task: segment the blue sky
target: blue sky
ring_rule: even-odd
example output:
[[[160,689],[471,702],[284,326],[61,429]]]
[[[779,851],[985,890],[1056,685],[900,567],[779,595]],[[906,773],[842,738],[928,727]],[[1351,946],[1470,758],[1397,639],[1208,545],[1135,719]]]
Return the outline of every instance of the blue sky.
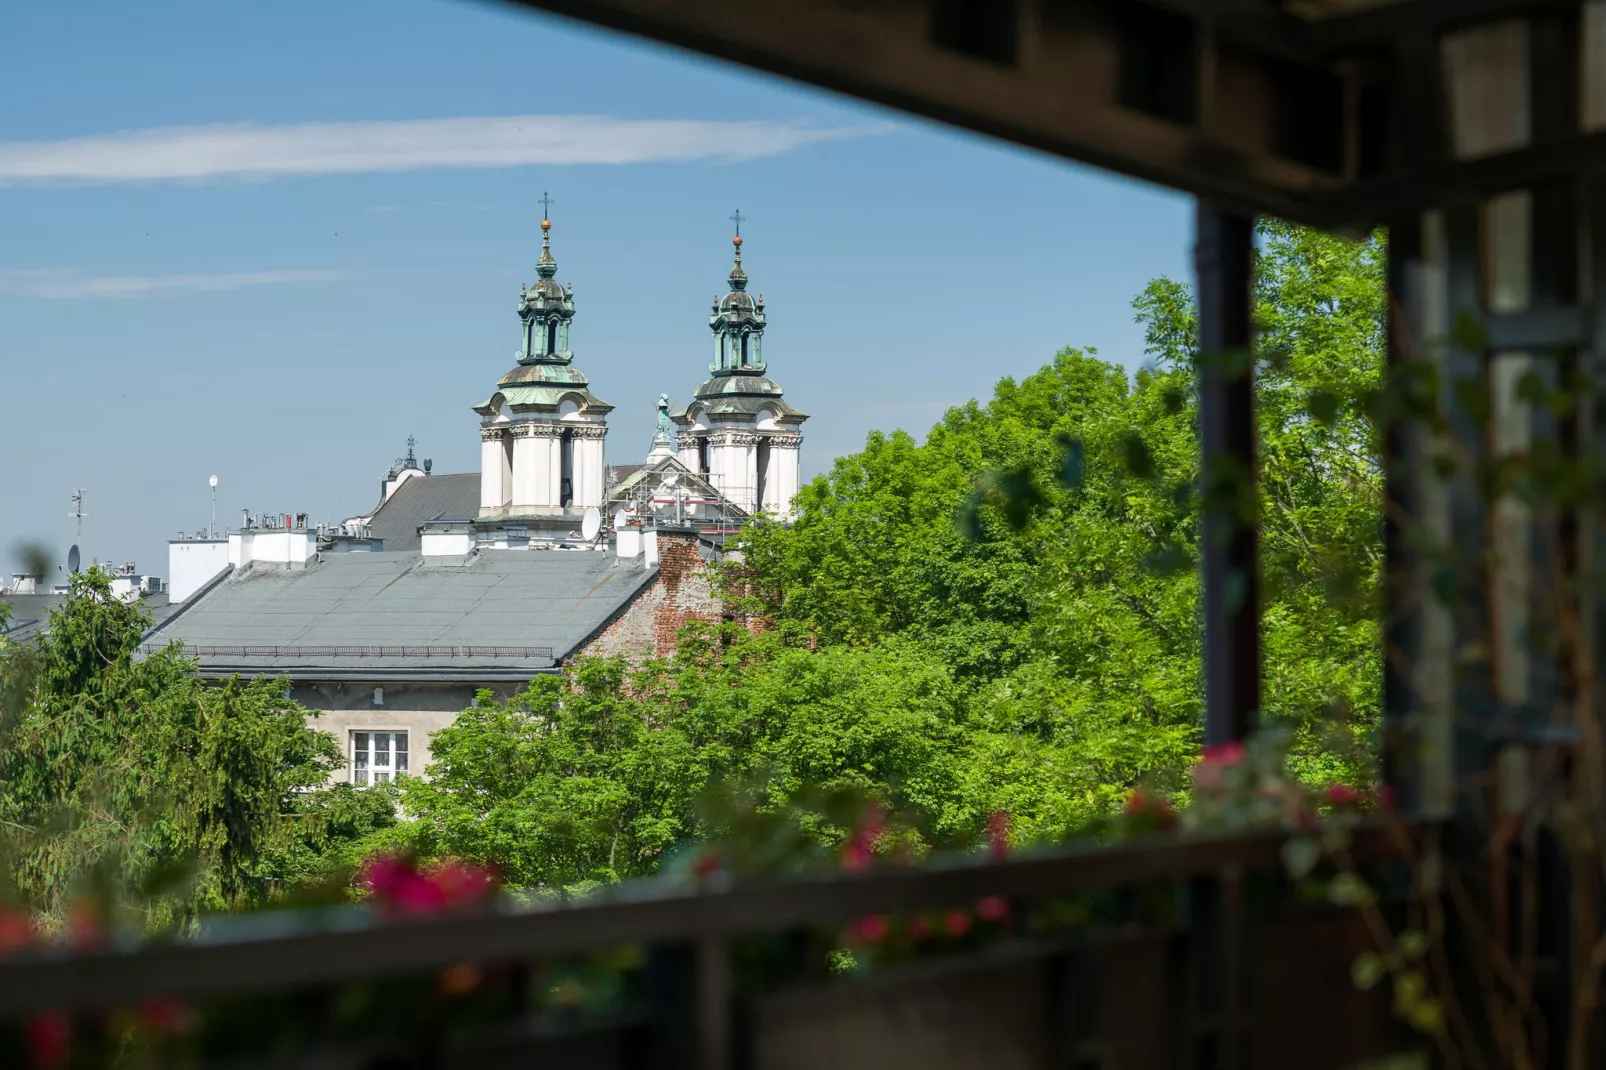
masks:
[[[534,277],[541,192],[550,190],[559,278],[575,286],[574,352],[597,394],[614,404],[608,460],[626,464],[646,453],[659,391],[682,403],[707,368],[709,303],[728,273],[732,210],[744,213],[745,267],[771,313],[765,356],[792,403],[814,415],[805,429],[805,478],[859,447],[871,429],[925,431],[949,405],[988,394],[998,377],[1030,374],[1063,345],[1089,346],[1131,368],[1144,359],[1129,301],[1151,276],[1187,274],[1189,204],[1182,197],[762,75],[516,9],[456,0],[287,0],[272,4],[86,2],[0,5],[0,150],[0,442],[9,470],[0,504],[0,559],[32,539],[65,557],[70,489],[87,488],[84,558],[137,561],[143,571],[165,574],[165,539],[207,525],[209,473],[219,474],[219,520],[236,522],[242,508],[334,519],[367,511],[410,434],[441,473],[478,468],[475,405],[513,362],[518,285]]]

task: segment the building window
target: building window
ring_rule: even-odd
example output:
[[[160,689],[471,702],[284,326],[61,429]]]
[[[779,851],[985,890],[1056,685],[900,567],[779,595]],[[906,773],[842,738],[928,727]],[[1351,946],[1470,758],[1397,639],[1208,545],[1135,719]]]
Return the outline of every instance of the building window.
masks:
[[[357,787],[389,782],[408,772],[408,734],[404,731],[355,731],[351,733],[352,767],[352,781]]]

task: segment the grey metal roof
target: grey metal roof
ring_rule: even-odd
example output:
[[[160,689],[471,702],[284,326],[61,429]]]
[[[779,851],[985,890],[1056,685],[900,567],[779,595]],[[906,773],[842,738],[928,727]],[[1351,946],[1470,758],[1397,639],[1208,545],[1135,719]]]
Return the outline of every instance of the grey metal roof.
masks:
[[[181,640],[199,660],[203,674],[283,672],[302,679],[527,679],[563,661],[617,615],[656,575],[658,571],[596,551],[485,551],[463,558],[426,557],[398,552],[333,554],[302,569],[255,565],[234,572],[146,638],[148,651]]]
[[[38,594],[10,595],[0,596],[0,602],[11,607],[11,618],[1,634],[14,641],[26,642],[47,624],[51,608],[64,599],[67,595],[59,593],[42,593]]]
[[[65,600],[69,595],[61,592],[46,594],[0,596],[0,602],[10,606],[13,612],[9,623],[1,633],[8,639],[18,642],[28,642],[48,625],[50,610]],[[153,626],[158,626],[180,607],[170,604],[167,593],[142,596],[139,600],[139,606],[152,616]]]
[[[404,481],[373,515],[368,525],[371,536],[383,539],[383,551],[420,551],[419,526],[431,520],[471,520],[478,516],[480,501],[480,477],[478,473],[415,476]]]

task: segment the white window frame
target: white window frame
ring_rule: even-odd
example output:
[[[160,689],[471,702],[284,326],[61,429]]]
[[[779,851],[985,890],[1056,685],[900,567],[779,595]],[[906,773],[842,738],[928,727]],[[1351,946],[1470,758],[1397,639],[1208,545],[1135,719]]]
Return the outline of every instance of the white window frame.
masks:
[[[348,759],[351,784],[361,787],[393,781],[399,776],[407,775],[411,769],[410,731],[405,728],[388,726],[369,728],[352,728],[348,735]],[[385,746],[383,751],[386,761],[382,764],[375,760],[381,751],[376,745],[376,737],[385,737]],[[401,741],[401,747],[397,749],[396,742]]]

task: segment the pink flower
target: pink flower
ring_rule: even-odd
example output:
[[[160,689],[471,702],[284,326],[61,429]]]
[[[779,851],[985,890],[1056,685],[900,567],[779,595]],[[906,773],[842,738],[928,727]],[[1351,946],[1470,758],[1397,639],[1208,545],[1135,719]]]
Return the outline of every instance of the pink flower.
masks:
[[[865,808],[858,826],[843,845],[841,857],[841,867],[848,872],[861,872],[869,868],[873,860],[875,842],[883,834],[885,827],[884,813],[878,804],[870,803]]]
[[[911,938],[917,941],[923,941],[930,938],[932,934],[931,927],[922,915],[917,915],[909,921],[909,931]]]
[[[443,889],[423,874],[408,860],[392,856],[385,856],[372,861],[367,869],[367,884],[374,899],[384,913],[395,915],[412,916],[434,913],[446,908],[447,898]]]
[[[70,1054],[70,1023],[65,1015],[58,1013],[41,1013],[28,1018],[25,1029],[26,1041],[33,1070],[58,1070],[67,1066]]]
[[[1009,903],[1003,896],[987,896],[977,902],[976,909],[976,915],[983,920],[991,922],[1001,921],[1009,915]]]
[[[970,931],[972,924],[971,916],[963,909],[955,909],[948,912],[944,918],[944,928],[952,936],[961,937]]]
[[[844,871],[852,873],[863,872],[870,867],[872,860],[872,854],[870,848],[859,835],[855,833],[843,846],[841,854],[841,867]]]
[[[853,924],[850,929],[850,934],[853,939],[862,943],[876,943],[884,939],[887,935],[890,927],[886,918],[881,915],[871,915],[860,919]]]
[[[1008,856],[1009,850],[1010,815],[1007,811],[997,810],[991,814],[988,823],[988,853],[994,860],[1001,860]]]
[[[140,1003],[137,1011],[139,1019],[146,1028],[160,1034],[174,1034],[187,1031],[195,1020],[195,1012],[186,1005],[167,997],[153,996],[146,999]]]
[[[1333,784],[1328,786],[1325,793],[1329,804],[1340,807],[1349,807],[1358,804],[1361,800],[1360,793],[1343,784]]]
[[[1225,743],[1208,745],[1203,748],[1202,761],[1227,766],[1235,765],[1244,758],[1245,750],[1244,745],[1238,741],[1230,741]]]

